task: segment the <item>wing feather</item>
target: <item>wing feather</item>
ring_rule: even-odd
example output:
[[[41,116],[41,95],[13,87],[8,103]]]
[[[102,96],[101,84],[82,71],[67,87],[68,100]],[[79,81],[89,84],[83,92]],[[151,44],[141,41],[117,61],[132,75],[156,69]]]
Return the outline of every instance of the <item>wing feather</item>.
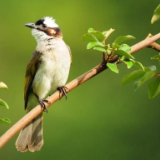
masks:
[[[33,55],[27,66],[25,78],[24,87],[24,96],[25,104],[25,108],[26,110],[27,106],[29,94],[32,90],[32,83],[36,73],[38,69],[41,62],[41,59],[40,58],[42,53],[35,51],[33,54]]]

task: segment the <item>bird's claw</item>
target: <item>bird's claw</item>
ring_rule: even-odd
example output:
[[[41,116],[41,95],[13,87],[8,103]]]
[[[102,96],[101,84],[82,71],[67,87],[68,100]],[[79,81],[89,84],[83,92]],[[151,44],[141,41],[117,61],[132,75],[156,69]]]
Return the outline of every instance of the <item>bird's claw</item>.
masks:
[[[57,88],[58,89],[61,94],[62,92],[62,96],[65,96],[66,100],[67,98],[67,94],[66,90],[69,89],[65,86],[62,86]],[[59,95],[60,97],[60,94]]]

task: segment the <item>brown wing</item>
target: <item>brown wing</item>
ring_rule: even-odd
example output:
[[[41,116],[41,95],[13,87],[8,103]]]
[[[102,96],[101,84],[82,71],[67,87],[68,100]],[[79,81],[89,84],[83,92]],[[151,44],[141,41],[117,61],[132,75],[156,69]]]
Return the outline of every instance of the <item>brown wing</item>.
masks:
[[[26,110],[28,99],[29,93],[32,89],[31,86],[32,88],[32,83],[36,73],[41,61],[40,60],[41,53],[36,51],[35,51],[28,65],[27,66],[25,78],[24,87],[24,96],[25,104],[25,108]]]

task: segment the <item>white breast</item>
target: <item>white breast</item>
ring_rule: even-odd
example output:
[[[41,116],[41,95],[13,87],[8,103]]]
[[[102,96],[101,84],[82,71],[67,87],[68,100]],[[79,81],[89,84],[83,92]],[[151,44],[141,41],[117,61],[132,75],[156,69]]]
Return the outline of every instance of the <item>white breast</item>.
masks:
[[[41,64],[37,72],[33,81],[33,85],[32,85],[34,93],[36,93],[40,99],[44,99],[48,94],[56,90],[58,87],[63,86],[64,86],[67,80],[69,73],[70,66],[71,62],[70,55],[69,51],[66,45],[62,39],[54,39],[49,42],[44,43],[39,43],[36,49],[38,51],[42,53],[41,62]]]

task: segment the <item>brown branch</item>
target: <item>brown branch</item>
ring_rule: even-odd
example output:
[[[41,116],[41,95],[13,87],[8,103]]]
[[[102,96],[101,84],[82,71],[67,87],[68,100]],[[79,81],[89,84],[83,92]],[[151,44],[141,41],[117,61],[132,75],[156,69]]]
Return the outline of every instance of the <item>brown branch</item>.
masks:
[[[160,52],[160,45],[158,43],[154,42],[152,43],[151,43],[148,47],[153,49],[159,52]],[[153,35],[152,34],[148,34],[147,38],[153,37]]]
[[[7,131],[0,137],[0,148],[2,148],[13,136],[25,126],[39,114],[42,112],[41,106],[39,105],[38,105],[16,123]],[[67,93],[74,89],[80,85],[87,81],[96,75],[97,75],[106,69],[107,69],[106,65],[103,63],[100,64],[79,77],[75,79],[66,85],[67,89],[68,87]],[[157,40],[160,39],[160,33],[158,33],[158,34],[152,37],[146,39],[132,46],[130,54],[132,54],[148,46]],[[57,91],[49,97],[46,99],[52,103],[50,104],[46,104],[47,109],[49,107],[55,102],[61,98],[62,98],[62,95],[59,95],[59,92]],[[108,61],[112,63],[115,62],[118,58],[119,57],[115,56],[113,58]]]

